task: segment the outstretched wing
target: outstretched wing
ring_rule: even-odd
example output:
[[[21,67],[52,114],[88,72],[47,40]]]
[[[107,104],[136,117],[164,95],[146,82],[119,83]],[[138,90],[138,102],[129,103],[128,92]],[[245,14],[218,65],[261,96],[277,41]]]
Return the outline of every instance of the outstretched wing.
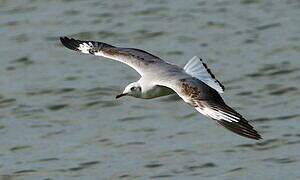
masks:
[[[77,40],[72,38],[64,37],[60,37],[60,39],[63,45],[68,48],[75,51],[79,51],[86,54],[91,54],[96,56],[100,56],[111,59],[119,61],[128,65],[134,69],[141,75],[143,75],[144,69],[146,69],[149,64],[151,64],[159,62],[164,62],[164,61],[160,59],[160,58],[142,50],[131,48],[121,48],[110,45],[102,42]]]
[[[171,88],[186,102],[191,105],[195,107],[195,109],[204,115],[209,117],[216,121],[216,122],[224,127],[229,130],[235,133],[248,138],[256,139],[257,140],[262,138],[258,133],[248,122],[245,118],[237,112],[225,104],[222,98],[217,91],[213,89],[201,81],[192,77],[190,78],[181,79],[175,83],[174,82],[168,83],[170,82],[161,83],[166,86]]]

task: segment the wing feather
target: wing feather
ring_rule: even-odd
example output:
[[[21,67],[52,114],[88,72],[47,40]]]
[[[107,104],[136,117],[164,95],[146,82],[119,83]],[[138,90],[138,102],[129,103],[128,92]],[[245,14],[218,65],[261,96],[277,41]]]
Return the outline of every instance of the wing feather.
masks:
[[[195,107],[196,110],[204,115],[209,117],[227,129],[239,135],[249,138],[258,140],[262,138],[256,130],[249,123],[244,117],[230,107],[226,105],[222,98],[216,90],[210,87],[201,81],[195,78],[191,77],[192,78],[180,79],[177,83],[171,82],[173,83],[164,82],[164,85],[171,88],[186,102],[191,105]]]
[[[102,42],[92,41],[84,41],[66,37],[60,37],[60,40],[63,45],[69,49],[81,52],[85,54],[91,54],[96,56],[100,56],[118,61],[126,64],[134,69],[141,75],[143,75],[144,71],[147,67],[150,63],[151,64],[159,62],[164,62],[164,61],[157,57],[145,51],[133,48],[122,48],[113,46]]]

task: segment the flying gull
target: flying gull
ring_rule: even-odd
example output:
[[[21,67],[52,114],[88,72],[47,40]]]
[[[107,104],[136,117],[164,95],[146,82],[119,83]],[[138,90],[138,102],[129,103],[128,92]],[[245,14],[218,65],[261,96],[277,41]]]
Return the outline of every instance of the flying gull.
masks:
[[[81,52],[85,54],[90,54],[103,57],[124,63],[136,70],[142,77],[136,82],[130,83],[121,94],[116,96],[117,99],[123,96],[131,96],[137,98],[150,99],[176,93],[187,103],[193,107],[202,114],[209,117],[227,129],[239,135],[249,138],[258,140],[263,138],[258,133],[248,122],[244,117],[230,107],[226,105],[219,93],[223,93],[225,88],[216,78],[206,64],[196,56],[191,59],[183,68],[165,61],[160,58],[140,49],[116,47],[102,42],[77,40],[72,38],[63,37],[59,38],[64,46],[72,50]]]

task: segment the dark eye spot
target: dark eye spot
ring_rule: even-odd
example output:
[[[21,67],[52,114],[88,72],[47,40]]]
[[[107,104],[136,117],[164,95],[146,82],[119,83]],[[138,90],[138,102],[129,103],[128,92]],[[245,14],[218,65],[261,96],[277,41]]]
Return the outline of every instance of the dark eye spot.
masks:
[[[131,91],[135,90],[135,87],[131,87],[130,89]]]

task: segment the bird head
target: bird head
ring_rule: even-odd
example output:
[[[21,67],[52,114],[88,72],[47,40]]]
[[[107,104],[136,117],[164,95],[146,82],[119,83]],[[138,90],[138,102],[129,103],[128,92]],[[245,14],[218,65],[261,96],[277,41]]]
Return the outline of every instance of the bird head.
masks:
[[[130,96],[134,97],[139,98],[142,96],[142,90],[140,84],[137,82],[132,82],[134,83],[130,83],[129,86],[128,84],[122,93],[116,96],[116,100],[117,99],[124,96]]]

